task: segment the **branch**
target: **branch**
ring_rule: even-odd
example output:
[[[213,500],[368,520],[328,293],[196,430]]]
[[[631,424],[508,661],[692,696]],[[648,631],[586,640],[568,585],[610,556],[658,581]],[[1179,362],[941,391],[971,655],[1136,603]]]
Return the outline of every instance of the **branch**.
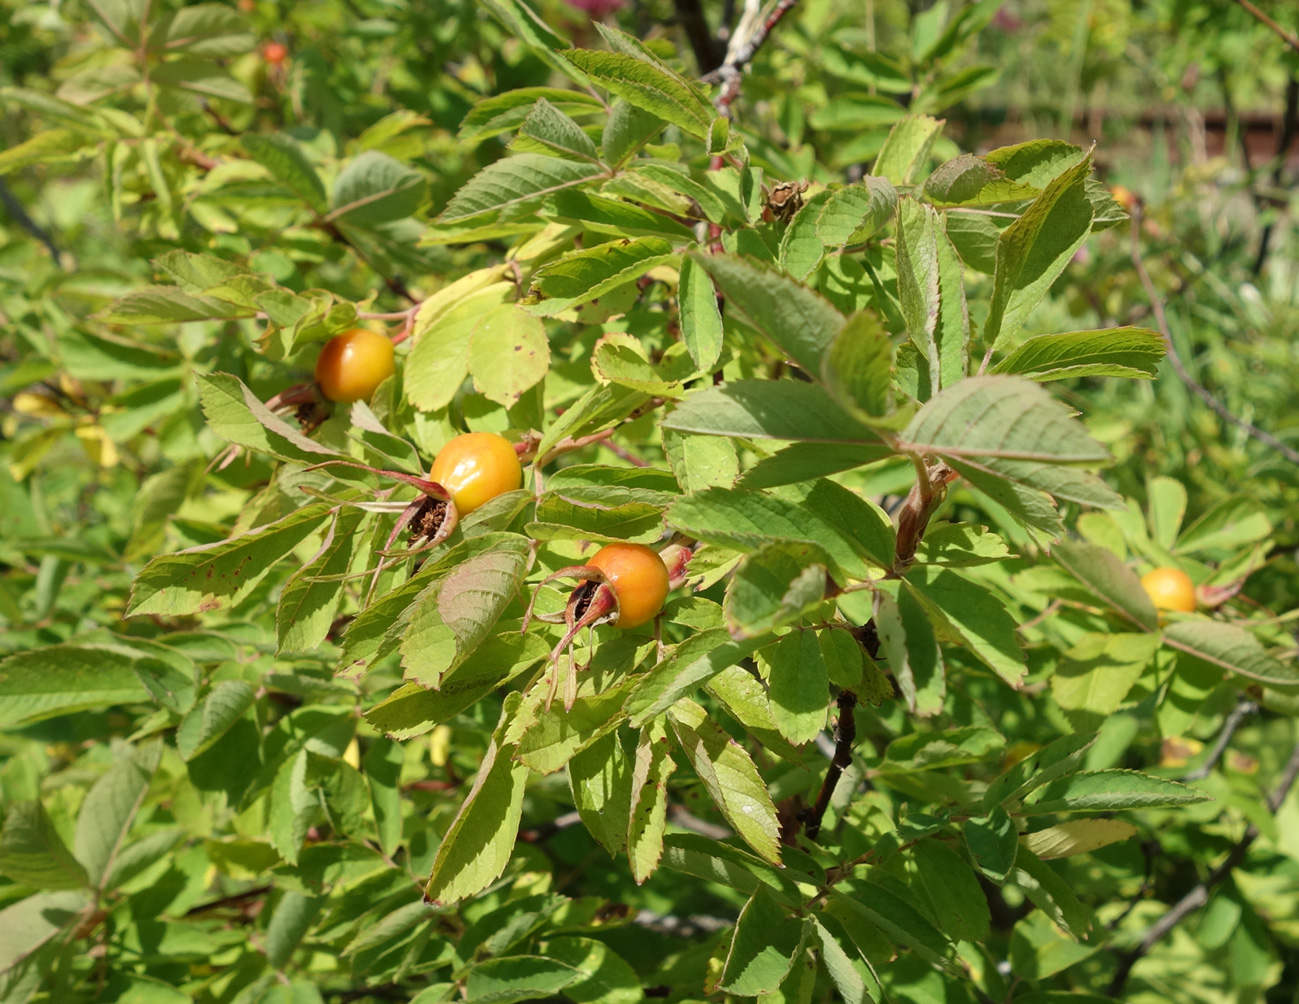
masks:
[[[1241,700],[1228,715],[1219,734],[1204,763],[1198,768],[1182,776],[1183,783],[1207,778],[1224,754],[1234,734],[1246,717],[1258,710],[1258,705],[1248,700]]]
[[[1224,861],[1149,928],[1136,946],[1121,956],[1119,966],[1106,992],[1107,996],[1117,998],[1121,996],[1134,965],[1187,916],[1207,903],[1209,892],[1224,880],[1244,858],[1259,835],[1258,827],[1251,823],[1241,838],[1231,849]],[[1299,746],[1296,745],[1276,787],[1266,801],[1268,809],[1274,815],[1292,788],[1299,773]]]
[[[35,237],[47,248],[55,265],[60,267],[60,256],[59,251],[51,235],[32,219],[20,201],[15,197],[2,179],[0,179],[0,203],[16,223]]]
[[[1292,76],[1287,86],[1286,102],[1281,131],[1278,138],[1276,161],[1272,172],[1273,188],[1282,189],[1282,181],[1290,147],[1299,128],[1299,76]],[[1252,269],[1254,276],[1261,274],[1267,257],[1274,228],[1274,222],[1270,221],[1264,225],[1260,240],[1259,250]],[[1273,204],[1280,208],[1284,208],[1285,203],[1272,200]]]
[[[740,94],[743,73],[771,32],[791,9],[797,4],[798,0],[776,0],[775,5],[765,19],[755,24],[745,37],[738,30],[729,48],[725,61],[714,71],[702,77],[707,82],[721,82],[722,87],[714,102],[719,114],[729,119],[732,115],[731,106]]]
[[[707,74],[716,69],[722,61],[723,56],[715,42],[709,28],[699,0],[674,0],[676,15],[690,43],[700,74]]]
[[[1299,36],[1289,32],[1270,17],[1249,0],[1238,0],[1239,4],[1254,17],[1273,31],[1289,46],[1299,52]]]
[[[806,833],[809,839],[814,841],[818,838],[823,818],[842,773],[852,763],[852,750],[856,737],[854,710],[857,703],[857,695],[846,689],[840,692],[837,703],[839,713],[835,728],[835,750],[815,804],[808,812],[805,819]]]
[[[1132,211],[1131,259],[1149,301],[1159,330],[1164,340],[1168,359],[1179,379],[1223,420],[1236,426],[1282,455],[1292,464],[1299,464],[1299,452],[1253,424],[1234,415],[1188,372],[1173,343],[1162,301],[1144,264],[1140,248],[1140,233],[1142,212],[1139,202]]]

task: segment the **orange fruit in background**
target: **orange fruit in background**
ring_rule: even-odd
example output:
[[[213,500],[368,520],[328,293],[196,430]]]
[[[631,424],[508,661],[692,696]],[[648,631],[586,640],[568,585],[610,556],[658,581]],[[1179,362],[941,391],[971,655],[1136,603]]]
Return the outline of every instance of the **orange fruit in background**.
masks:
[[[1168,567],[1158,567],[1149,572],[1141,578],[1141,584],[1157,609],[1185,612],[1193,612],[1196,607],[1196,598],[1194,585],[1189,577],[1179,569]]]

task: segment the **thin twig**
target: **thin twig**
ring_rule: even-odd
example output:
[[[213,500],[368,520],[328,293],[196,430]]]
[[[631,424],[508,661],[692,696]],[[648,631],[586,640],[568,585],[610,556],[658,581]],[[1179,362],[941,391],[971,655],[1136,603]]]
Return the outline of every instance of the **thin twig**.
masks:
[[[1258,705],[1248,700],[1241,700],[1228,715],[1219,734],[1204,763],[1198,768],[1182,776],[1181,780],[1187,782],[1207,778],[1224,754],[1234,734],[1246,717],[1258,710]]]
[[[1140,247],[1142,212],[1139,202],[1132,211],[1131,259],[1150,303],[1157,327],[1164,340],[1168,360],[1181,382],[1225,421],[1240,428],[1256,439],[1278,452],[1293,464],[1299,464],[1299,452],[1253,424],[1236,416],[1190,375],[1173,343],[1162,301],[1144,264]]]
[[[746,39],[740,41],[738,36],[732,43],[725,60],[716,70],[702,77],[707,82],[721,82],[722,87],[713,102],[719,113],[728,119],[732,117],[731,106],[740,94],[743,72],[774,29],[791,9],[797,4],[798,0],[778,0],[769,15],[755,26]]]
[[[854,712],[857,702],[857,695],[846,689],[841,691],[837,699],[838,717],[835,728],[835,750],[815,804],[807,813],[805,824],[806,836],[811,840],[817,840],[824,816],[843,771],[852,763],[852,748],[856,739],[856,730]]]
[[[1299,36],[1289,32],[1249,0],[1238,0],[1239,4],[1254,17],[1273,31],[1288,45],[1299,52]]]
[[[13,220],[39,240],[48,250],[55,265],[60,265],[60,253],[51,235],[32,219],[20,201],[15,197],[2,179],[0,179],[0,202]]]
[[[1147,930],[1138,944],[1120,957],[1119,966],[1106,992],[1110,998],[1121,997],[1134,965],[1185,918],[1207,903],[1210,891],[1228,877],[1244,858],[1259,835],[1258,827],[1251,823],[1241,838],[1232,848],[1225,859],[1200,883],[1192,889]],[[1275,814],[1293,786],[1299,773],[1299,746],[1295,746],[1277,785],[1266,801],[1269,812]]]

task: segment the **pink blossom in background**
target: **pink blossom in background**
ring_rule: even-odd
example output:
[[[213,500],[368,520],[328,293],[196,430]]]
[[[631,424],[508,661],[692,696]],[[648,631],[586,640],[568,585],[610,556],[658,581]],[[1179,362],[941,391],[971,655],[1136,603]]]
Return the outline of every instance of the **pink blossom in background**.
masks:
[[[573,8],[589,13],[593,19],[602,19],[609,13],[625,6],[626,0],[565,0]]]
[[[997,12],[990,23],[995,27],[1005,32],[1012,33],[1018,30],[1021,26],[1022,22],[1007,6],[1003,6]]]

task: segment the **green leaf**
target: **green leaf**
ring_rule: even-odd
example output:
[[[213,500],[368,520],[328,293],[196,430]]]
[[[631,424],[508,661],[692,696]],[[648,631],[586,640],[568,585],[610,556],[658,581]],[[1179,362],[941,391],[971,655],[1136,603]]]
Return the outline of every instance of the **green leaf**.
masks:
[[[796,907],[804,901],[798,886],[784,868],[769,863],[734,845],[690,833],[673,833],[664,838],[663,864],[673,870],[738,890],[747,896],[760,886],[764,886],[786,907]]]
[[[468,220],[512,206],[520,206],[540,199],[547,195],[591,180],[603,172],[597,164],[567,160],[538,154],[524,153],[495,161],[478,173],[459,189],[437,219],[441,224]]]
[[[209,429],[228,442],[270,455],[278,459],[308,465],[338,456],[334,451],[306,437],[268,409],[262,401],[239,379],[229,374],[215,373],[198,376],[199,392]]]
[[[1061,708],[1108,716],[1119,708],[1130,689],[1140,678],[1160,645],[1158,634],[1085,634],[1064,654],[1052,679],[1052,695]]]
[[[678,292],[678,306],[682,338],[698,370],[705,373],[712,371],[720,358],[723,346],[723,329],[716,291],[708,273],[695,258],[686,255],[681,264]]]
[[[933,205],[942,207],[953,206],[974,207],[996,205],[1002,203],[1035,199],[1040,193],[1040,188],[1012,180],[998,167],[985,159],[971,154],[963,154],[940,166],[929,176],[924,185],[924,194]]]
[[[149,694],[135,668],[141,657],[130,650],[87,644],[51,645],[11,655],[0,663],[0,724],[7,727],[82,710],[147,701]]]
[[[819,946],[820,957],[840,997],[845,1004],[868,1004],[878,999],[870,990],[859,968],[827,926],[826,922],[830,918],[824,914],[810,916],[808,920],[812,935]]]
[[[1016,632],[1016,622],[1004,605],[994,594],[958,573],[933,566],[916,566],[907,573],[905,583],[935,623],[941,637],[945,630],[949,639],[965,646],[1009,685],[1018,688],[1026,672],[1026,665]]]
[[[773,646],[758,653],[768,672],[768,690],[772,717],[782,735],[792,743],[799,745],[812,741],[825,726],[829,694],[828,673],[817,636],[813,631],[793,630]]]
[[[835,337],[823,360],[820,374],[822,381],[839,403],[866,416],[883,416],[890,411],[893,352],[890,338],[879,316],[868,310],[857,314],[848,321]]]
[[[548,197],[540,211],[546,217],[573,224],[578,224],[588,229],[618,238],[647,236],[664,237],[677,241],[694,241],[694,231],[666,216],[622,200],[609,198],[578,189],[566,189]]]
[[[921,604],[906,590],[901,590],[896,601],[882,589],[877,595],[875,618],[883,651],[910,711],[920,717],[928,717],[941,712],[946,694],[946,670],[938,640]]]
[[[619,726],[624,719],[623,704],[633,681],[625,677],[615,686],[599,689],[584,680],[571,710],[559,707],[539,712],[537,703],[532,703],[511,725],[507,737],[518,736],[516,759],[542,774],[552,773],[566,765],[572,757]],[[635,640],[629,639],[630,644],[604,646],[588,668],[591,678],[597,679],[629,649],[635,661]]]
[[[1127,770],[1113,770],[1081,772],[1053,781],[1039,789],[1037,796],[1025,804],[1024,813],[1031,814],[1077,811],[1108,811],[1133,808],[1156,808],[1183,805],[1209,800],[1210,796],[1180,783]]]
[[[895,185],[910,184],[928,158],[930,148],[942,130],[945,122],[925,115],[910,115],[895,123],[876,159],[871,173],[887,179]]]
[[[607,116],[601,139],[601,148],[605,161],[613,167],[620,167],[626,163],[647,143],[664,128],[665,124],[662,119],[624,100],[614,102]]]
[[[850,510],[835,508],[846,489],[823,488],[831,482],[820,482],[802,502],[767,494],[736,489],[714,488],[676,500],[667,512],[669,525],[700,540],[741,551],[755,551],[774,541],[798,541],[818,545],[832,563],[830,569],[837,581],[844,582],[851,578],[866,578],[871,574],[863,555],[870,555],[873,564],[878,564],[873,551],[855,538],[856,533],[873,526],[858,526],[837,517],[849,514]],[[860,498],[847,493],[861,505],[859,511],[874,523],[873,510]],[[816,511],[816,502],[823,500],[824,512]]]
[[[1017,853],[1013,880],[1039,909],[1043,910],[1057,925],[1077,939],[1083,939],[1090,933],[1092,922],[1090,911],[1080,902],[1069,882],[1032,852],[1026,844],[1035,835],[1029,835]],[[1099,820],[1081,820],[1074,823],[1093,823]]]
[[[229,539],[154,558],[136,575],[126,616],[162,615],[177,616],[226,608],[245,598],[275,564],[288,555],[323,523],[330,511],[329,503],[315,503],[306,506],[273,523]]]
[[[214,684],[210,692],[182,720],[176,732],[177,750],[184,761],[191,760],[214,745],[255,702],[255,690],[251,684],[242,680],[221,680]]]
[[[523,1001],[551,998],[582,978],[582,973],[575,967],[547,957],[524,955],[484,960],[469,969],[464,988],[464,998],[467,1004],[518,1004]]]
[[[91,883],[100,883],[109,870],[147,793],[161,756],[162,744],[155,741],[146,745],[126,748],[103,775],[92,785],[83,802],[77,818],[74,844],[75,856],[84,867]]]
[[[623,958],[602,942],[591,938],[564,937],[548,940],[545,956],[573,967],[580,973],[582,978],[564,988],[563,995],[577,1004],[636,1004],[644,998],[640,978],[637,973]]]
[[[420,207],[426,195],[426,182],[422,173],[378,151],[366,151],[352,160],[337,177],[333,187],[332,208],[327,220],[363,227],[371,227],[410,216]]]
[[[1011,873],[1015,863],[1019,846],[1019,836],[1014,822],[1004,808],[997,805],[987,817],[968,819],[964,825],[965,842],[972,858],[980,871],[992,881],[998,884],[1003,883]]]
[[[250,23],[232,8],[217,3],[200,3],[163,16],[151,26],[148,35],[148,50],[153,54],[183,52],[197,56],[220,58],[238,55],[252,50],[257,42]]]
[[[1176,544],[1175,551],[1180,554],[1237,548],[1262,540],[1272,533],[1272,525],[1259,500],[1242,494],[1229,497],[1215,504],[1182,533]]]
[[[97,320],[112,324],[142,324],[175,323],[204,320],[219,320],[251,317],[256,313],[255,308],[215,297],[192,296],[173,287],[160,286],[134,291],[114,301],[109,308],[94,315]]]
[[[528,87],[511,90],[477,101],[461,121],[458,138],[464,141],[481,140],[518,129],[522,124],[540,99],[545,99],[555,108],[570,116],[594,114],[603,110],[600,100],[595,96],[577,91],[546,87]]]
[[[1073,820],[1032,833],[1026,834],[1020,839],[1023,848],[1045,860],[1087,853],[1116,842],[1129,839],[1139,832],[1136,827],[1126,821],[1104,818]]]
[[[708,100],[686,79],[659,62],[652,62],[625,52],[602,52],[569,48],[561,53],[564,59],[587,75],[593,82],[638,108],[680,128],[691,135],[706,139],[717,114]]]
[[[706,689],[745,730],[769,752],[793,763],[802,763],[802,751],[788,742],[777,727],[768,693],[763,683],[746,667],[735,665],[724,669],[707,682]],[[825,635],[847,634],[844,632],[822,632],[822,655],[827,664],[827,673],[830,673],[832,656],[826,654],[830,645],[824,642]],[[860,683],[860,659],[859,655],[858,679]],[[857,643],[848,639],[854,647]]]
[[[793,444],[761,460],[745,472],[737,483],[738,487],[756,490],[807,481],[853,469],[883,458],[891,454],[891,449],[882,443],[875,445],[829,444],[810,442]]]
[[[689,433],[748,439],[773,439],[834,444],[851,444],[881,451],[880,456],[893,452],[876,433],[851,416],[820,387],[802,381],[784,380],[742,380],[688,392],[681,401],[663,420],[663,427]]]
[[[502,306],[517,310],[513,302],[515,290],[513,283],[496,282],[470,292],[446,312],[426,317],[423,312],[417,316],[415,342],[404,369],[404,391],[411,404],[422,411],[440,411],[452,401],[469,373],[469,349],[477,326]]]
[[[357,544],[361,547],[361,555],[368,555],[368,548],[357,530],[367,514],[362,509],[344,508],[337,512],[316,556],[293,575],[285,585],[276,608],[277,653],[314,651],[326,640],[343,594],[337,577],[344,575],[353,566]]]
[[[931,208],[908,198],[899,203],[896,254],[899,300],[910,338],[927,361],[932,381],[935,374],[941,387],[948,387],[966,376],[968,369],[970,325],[960,263],[939,214]]]
[[[916,562],[923,564],[937,564],[952,567],[966,567],[997,562],[1011,556],[1003,538],[984,527],[961,523],[931,524],[917,549]]]
[[[507,30],[511,36],[520,40],[540,59],[550,67],[575,78],[570,66],[556,54],[556,50],[566,48],[570,43],[550,27],[522,0],[482,0],[482,4]]]
[[[598,163],[599,159],[594,141],[590,138],[574,120],[543,98],[539,98],[520,127],[519,135],[512,146],[519,150],[534,146],[534,152],[552,151],[562,156]],[[541,147],[543,151],[536,151],[535,147]]]
[[[711,275],[727,302],[728,308],[736,311],[810,375],[820,378],[824,359],[837,334],[844,327],[845,319],[828,301],[803,284],[750,260],[728,255],[709,255],[693,251],[690,256]]]
[[[528,558],[527,542],[521,537],[512,537],[505,540],[495,549],[466,558],[421,594],[413,606],[400,646],[406,678],[423,686],[436,689],[445,677],[468,659],[488,635],[503,611],[518,596]]]
[[[318,213],[323,213],[328,205],[328,198],[324,184],[300,145],[292,138],[282,133],[266,134],[246,134],[241,139],[242,145],[252,158],[268,170],[274,178],[285,186]]]
[[[740,911],[717,988],[739,996],[748,997],[774,992],[786,978],[803,943],[804,921],[786,912],[761,885]]]
[[[99,140],[78,130],[60,128],[43,131],[22,142],[13,145],[0,152],[0,177],[30,165],[45,164],[69,158],[92,155],[99,147]]]
[[[1168,625],[1164,631],[1164,641],[1170,646],[1230,672],[1273,686],[1292,687],[1299,685],[1299,670],[1292,661],[1284,662],[1270,654],[1251,631],[1237,625],[1219,621],[1188,619]]]
[[[724,606],[728,630],[738,639],[759,637],[779,627],[796,622],[804,613],[824,602],[826,589],[826,559],[819,547],[806,543],[783,542],[768,545],[749,555],[742,561],[727,587]]]
[[[322,908],[324,900],[291,890],[284,893],[276,905],[266,929],[266,948],[267,960],[272,967],[279,970],[285,967]]]
[[[1119,327],[1039,336],[1027,340],[992,369],[993,373],[1019,374],[1041,382],[1087,376],[1099,376],[1152,379],[1166,350],[1161,336],[1155,331],[1138,327]]]
[[[529,312],[545,316],[554,316],[578,304],[593,301],[603,294],[638,278],[653,268],[673,260],[675,256],[670,241],[660,237],[642,237],[634,240],[613,241],[569,253],[541,267],[533,276],[533,290],[542,297],[538,302],[526,305]]]
[[[507,724],[518,707],[518,698],[512,694],[506,701],[498,729],[488,746],[474,783],[439,846],[424,896],[434,904],[449,905],[480,892],[501,874],[509,860],[516,839],[529,767],[514,760],[515,746],[500,744]]]
[[[1039,787],[1077,769],[1089,749],[1096,740],[1096,733],[1076,733],[1060,737],[1014,765],[989,785],[981,802],[985,810],[991,810],[998,806],[1008,805]]]
[[[670,753],[670,746],[665,729],[658,720],[641,728],[632,765],[629,800],[628,827],[626,837],[628,857],[633,877],[638,884],[643,884],[657,868],[663,851],[666,820],[668,779],[676,767]]]
[[[970,866],[946,844],[933,839],[919,841],[911,850],[916,866],[917,884],[927,897],[931,913],[936,919],[941,930],[954,940],[981,942],[988,937],[991,924],[988,901]]]
[[[1149,516],[1152,537],[1160,547],[1170,550],[1174,547],[1186,511],[1188,499],[1186,487],[1173,477],[1158,476],[1148,480]]]
[[[1052,546],[1051,553],[1061,565],[1093,593],[1130,621],[1148,631],[1156,630],[1158,621],[1157,612],[1135,573],[1112,552],[1096,545],[1061,539]]]
[[[709,718],[703,708],[684,698],[668,714],[678,743],[715,804],[733,828],[764,860],[777,864],[780,860],[779,828],[775,807],[760,774],[746,751],[732,740],[724,730]]]
[[[816,233],[824,248],[829,251],[860,244],[873,235],[892,218],[898,204],[897,192],[887,178],[867,176],[859,182],[832,190],[816,217]]]
[[[90,884],[86,871],[68,849],[41,802],[34,800],[12,803],[7,808],[3,829],[0,833],[0,872],[14,883],[34,889],[55,890],[77,889]]]
[[[609,733],[572,757],[568,764],[570,787],[575,806],[590,834],[612,855],[616,855],[627,847],[627,837],[633,788],[633,765],[624,751],[617,731]]]
[[[475,325],[469,339],[468,352],[469,369],[474,378],[476,389],[491,401],[507,408],[517,403],[525,392],[543,379],[550,365],[549,346],[542,323],[521,310],[514,304],[504,304],[485,313]]]
[[[198,58],[183,57],[160,64],[153,68],[151,75],[152,82],[163,87],[194,94],[203,99],[217,99],[252,105],[253,97],[245,85],[212,62]]]
[[[363,759],[364,772],[369,788],[372,809],[381,850],[390,857],[401,844],[403,834],[401,781],[401,773],[405,752],[401,745],[388,739],[381,738],[372,742]]]
[[[633,727],[642,727],[671,707],[680,699],[692,694],[723,670],[736,664],[757,649],[760,641],[753,639],[734,641],[725,629],[715,628],[695,633],[678,645],[640,678],[624,706]]]
[[[1085,241],[1091,229],[1092,210],[1085,194],[1085,181],[1092,168],[1091,156],[1087,157],[1051,181],[1036,200],[998,238],[991,305],[983,333],[983,342],[990,350],[1018,330]]]
[[[630,540],[646,544],[656,542],[661,535],[664,506],[660,503],[648,501],[632,492],[614,487],[574,486],[543,494],[537,502],[534,521],[527,524],[526,531],[535,539],[598,540],[608,542]]]
[[[909,947],[926,960],[951,973],[955,970],[948,958],[950,947],[948,939],[939,931],[908,901],[879,882],[855,880],[841,882],[831,895],[835,901],[846,905],[863,916],[895,943]]]

